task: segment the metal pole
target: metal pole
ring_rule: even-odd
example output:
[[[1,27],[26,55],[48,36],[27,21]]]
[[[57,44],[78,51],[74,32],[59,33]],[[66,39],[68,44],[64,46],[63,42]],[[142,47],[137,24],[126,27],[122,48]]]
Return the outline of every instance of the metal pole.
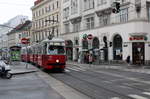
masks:
[[[27,49],[27,44],[26,46],[26,59],[27,57],[28,52]],[[26,65],[26,69],[28,69],[28,64],[27,61],[25,67]]]

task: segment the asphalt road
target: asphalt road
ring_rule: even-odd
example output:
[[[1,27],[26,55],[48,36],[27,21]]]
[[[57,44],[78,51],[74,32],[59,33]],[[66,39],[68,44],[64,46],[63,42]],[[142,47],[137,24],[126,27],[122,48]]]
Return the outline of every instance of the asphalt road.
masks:
[[[83,68],[69,65],[68,67],[67,65],[66,72],[64,73],[49,73],[49,75],[50,75],[58,80],[59,80],[73,88],[87,96],[91,98],[92,99],[150,99],[150,75],[142,73],[119,70],[113,69],[103,69],[105,68],[95,69]]]

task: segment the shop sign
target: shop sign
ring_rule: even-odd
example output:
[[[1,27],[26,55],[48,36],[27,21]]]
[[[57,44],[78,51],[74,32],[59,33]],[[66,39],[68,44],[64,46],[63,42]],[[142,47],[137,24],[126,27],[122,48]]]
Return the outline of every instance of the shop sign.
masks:
[[[147,37],[143,37],[139,36],[141,37],[130,37],[129,39],[130,41],[135,40],[147,40]]]
[[[124,45],[124,47],[128,47],[128,45]]]

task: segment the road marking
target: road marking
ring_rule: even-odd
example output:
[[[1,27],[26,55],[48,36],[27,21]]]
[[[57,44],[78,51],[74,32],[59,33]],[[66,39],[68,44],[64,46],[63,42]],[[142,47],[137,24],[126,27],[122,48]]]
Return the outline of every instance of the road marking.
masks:
[[[68,69],[71,69],[77,71],[86,71],[86,70],[76,67],[68,67]]]
[[[148,95],[150,96],[150,92],[143,92],[143,94]]]
[[[75,71],[80,71],[78,70],[73,68],[67,67],[67,68]]]
[[[70,72],[70,70],[66,69],[65,68],[65,72]]]
[[[146,84],[150,84],[150,81],[141,81],[140,79],[136,78],[128,77],[121,75],[107,72],[101,71],[95,71],[95,72],[104,74],[109,75],[116,77],[124,78],[125,79],[134,81]]]
[[[129,96],[136,99],[148,99],[148,98],[141,96],[133,94],[129,94],[131,95],[127,95]]]
[[[112,99],[121,99],[118,97],[111,97],[113,98],[109,98]]]

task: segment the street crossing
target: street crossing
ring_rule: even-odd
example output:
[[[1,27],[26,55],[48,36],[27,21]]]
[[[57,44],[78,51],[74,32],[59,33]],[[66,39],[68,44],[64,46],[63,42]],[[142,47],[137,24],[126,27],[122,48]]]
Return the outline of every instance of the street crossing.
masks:
[[[133,99],[150,99],[150,92],[143,92],[143,93],[139,95],[135,94],[132,94],[126,95],[132,98]],[[123,99],[119,97],[111,97],[113,98],[109,98],[112,99]],[[146,96],[145,97],[145,95],[146,95]]]

